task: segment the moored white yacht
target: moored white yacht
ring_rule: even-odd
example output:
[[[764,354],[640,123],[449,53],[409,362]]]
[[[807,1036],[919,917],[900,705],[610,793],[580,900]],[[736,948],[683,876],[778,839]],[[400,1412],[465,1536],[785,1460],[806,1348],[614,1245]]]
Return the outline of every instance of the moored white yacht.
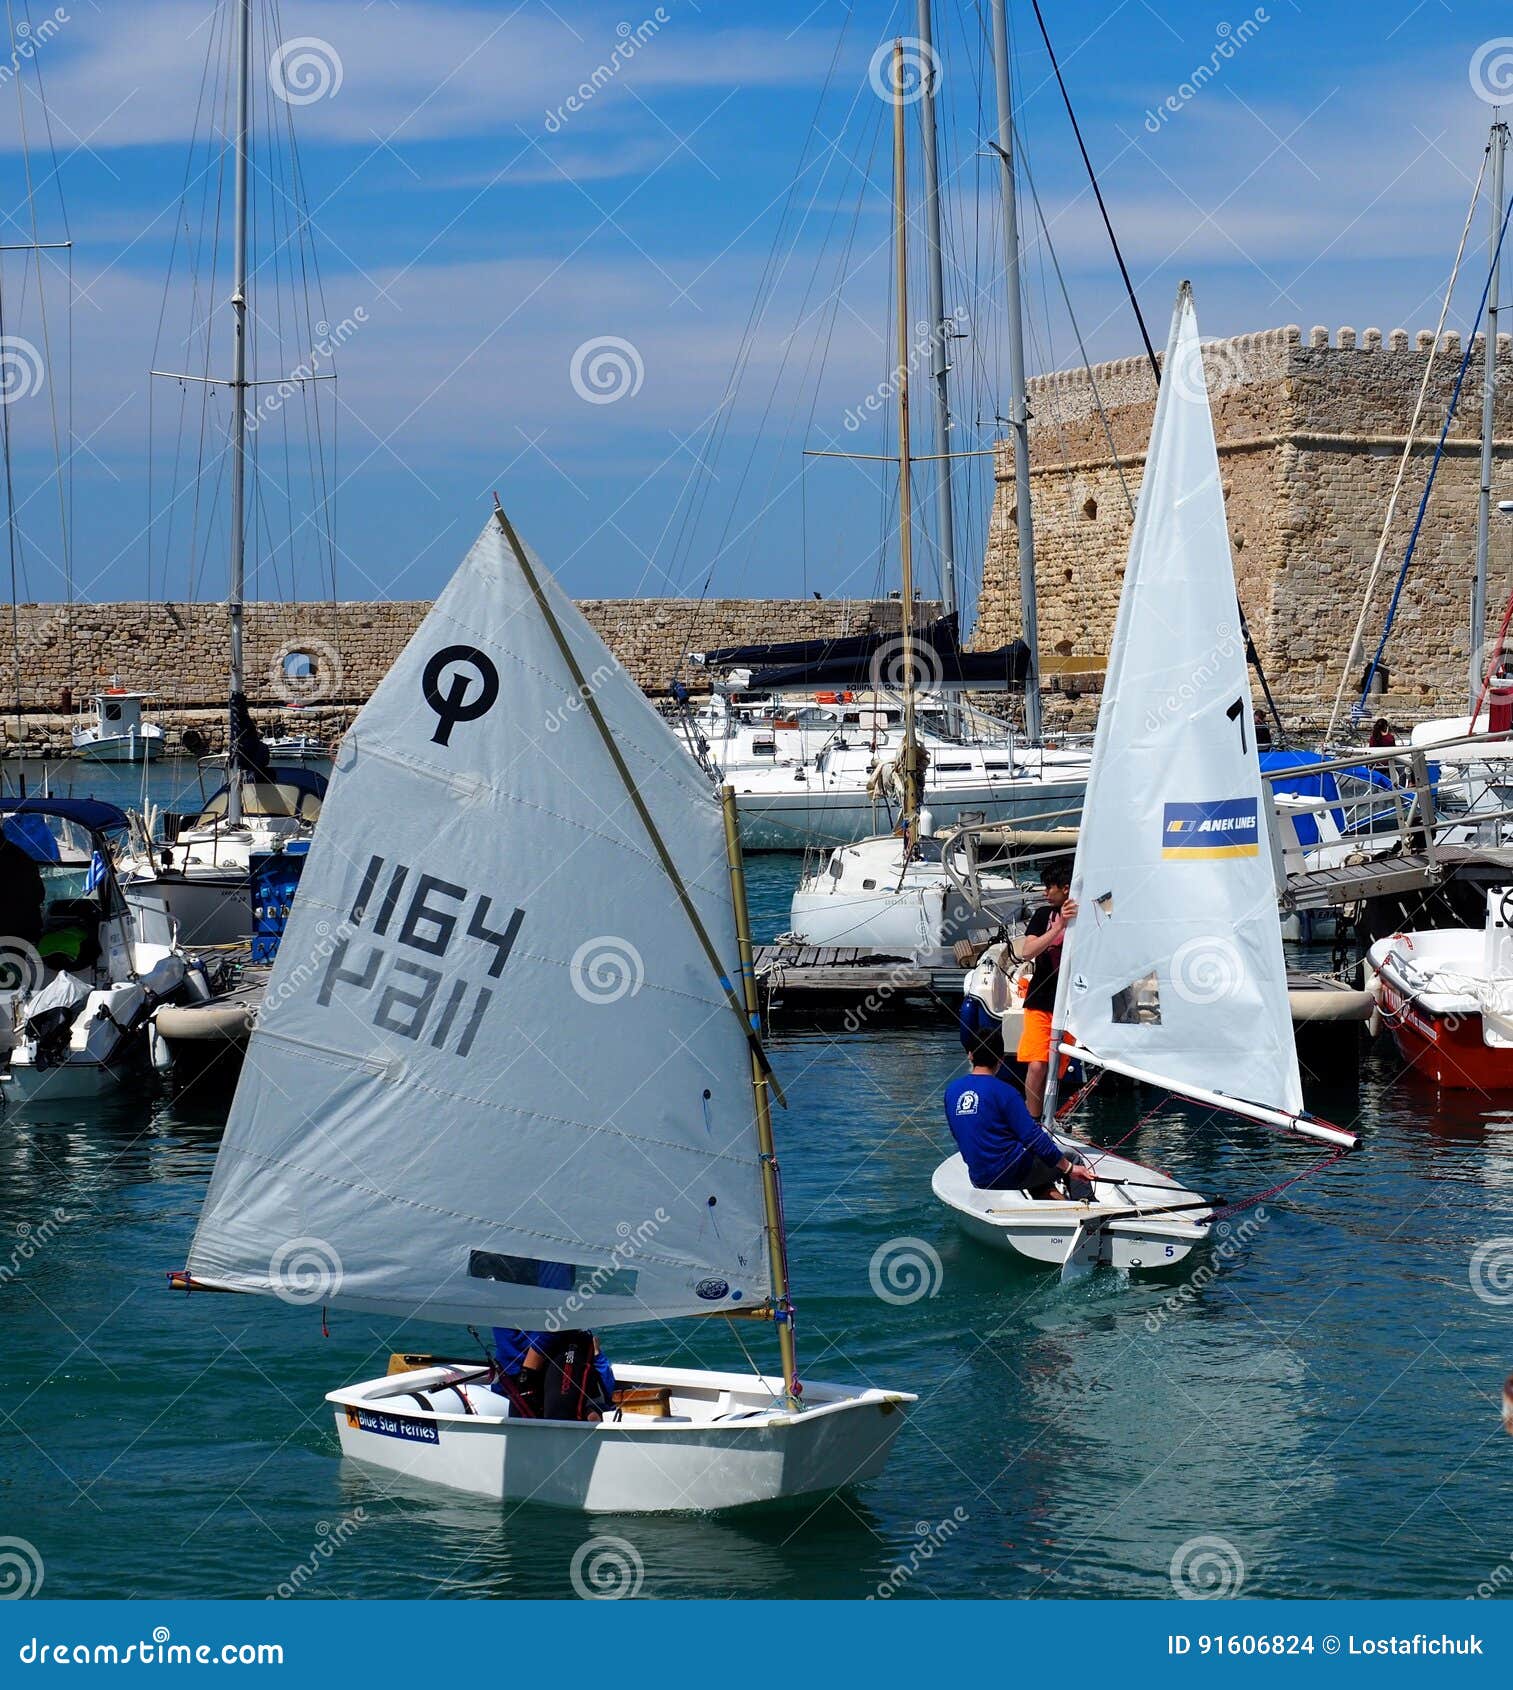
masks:
[[[197,816],[170,838],[153,839],[150,821],[134,816],[131,847],[120,856],[118,868],[125,894],[144,936],[188,948],[243,943],[252,935],[253,919],[249,874],[255,860],[313,833],[327,784],[324,776],[306,768],[277,768],[271,781],[232,774],[237,783],[237,813],[233,815],[231,782],[212,795]]]

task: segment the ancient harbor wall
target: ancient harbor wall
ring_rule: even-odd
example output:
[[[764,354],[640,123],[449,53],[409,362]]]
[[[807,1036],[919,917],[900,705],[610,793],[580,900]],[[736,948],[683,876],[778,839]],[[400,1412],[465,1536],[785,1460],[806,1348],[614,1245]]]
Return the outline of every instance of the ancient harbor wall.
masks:
[[[16,744],[18,691],[23,745],[66,737],[65,692],[76,708],[115,675],[123,686],[152,695],[151,716],[171,728],[198,727],[218,747],[226,708],[227,622],[221,604],[132,603],[19,605],[15,641],[0,631],[0,746]],[[249,696],[265,731],[336,731],[345,726],[417,628],[428,602],[248,604],[244,640]],[[581,610],[638,683],[653,695],[665,692],[676,675],[696,691],[708,688],[704,673],[683,663],[685,653],[731,644],[839,636],[898,626],[899,603],[889,600],[810,599],[601,599],[581,601]],[[938,614],[938,605],[925,604],[921,616]]]
[[[1299,722],[1327,716],[1346,659],[1434,336],[1371,328],[1303,331],[1293,326],[1211,342],[1203,350],[1241,598],[1269,676]],[[1045,376],[1030,383],[1031,464],[1042,657],[1106,655],[1154,410],[1155,380],[1142,356]],[[1471,640],[1469,599],[1475,550],[1484,337],[1477,338],[1387,655],[1390,683],[1383,710],[1406,721],[1463,708]],[[1464,350],[1460,336],[1446,333],[1438,349],[1367,629],[1366,657],[1375,646]],[[977,636],[987,646],[1015,636],[1020,624],[1013,453],[1001,445]],[[1513,497],[1513,343],[1502,333],[1498,345],[1493,498]],[[1513,577],[1513,522],[1493,514],[1487,623],[1494,632]],[[1065,699],[1049,715],[1067,721],[1074,713]]]

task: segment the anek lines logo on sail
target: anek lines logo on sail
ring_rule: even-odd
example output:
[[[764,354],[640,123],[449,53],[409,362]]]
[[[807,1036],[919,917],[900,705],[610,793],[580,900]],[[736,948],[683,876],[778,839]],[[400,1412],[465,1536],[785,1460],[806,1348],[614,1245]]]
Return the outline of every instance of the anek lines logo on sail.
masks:
[[[1193,803],[1171,802],[1164,805],[1163,858],[1190,859],[1256,856],[1259,849],[1258,805],[1254,797]]]

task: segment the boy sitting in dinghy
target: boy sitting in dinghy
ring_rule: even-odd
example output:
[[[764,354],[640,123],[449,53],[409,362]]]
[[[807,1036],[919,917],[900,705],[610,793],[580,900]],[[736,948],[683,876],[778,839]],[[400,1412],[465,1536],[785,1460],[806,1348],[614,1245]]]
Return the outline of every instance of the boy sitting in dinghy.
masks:
[[[614,1400],[616,1383],[613,1371],[596,1338],[589,1332],[532,1332],[496,1327],[492,1331],[497,1376],[493,1388],[512,1399],[527,1417],[555,1419],[597,1419]],[[586,1347],[591,1355],[579,1354]]]
[[[998,1190],[1024,1190],[1035,1199],[1058,1200],[1092,1194],[1093,1169],[1065,1154],[1055,1140],[1034,1120],[1014,1087],[998,1076],[999,1056],[995,1040],[984,1036],[973,1043],[971,1072],[947,1086],[944,1102],[947,1121],[975,1188]],[[1068,1183],[1065,1190],[1056,1183],[1064,1175]]]

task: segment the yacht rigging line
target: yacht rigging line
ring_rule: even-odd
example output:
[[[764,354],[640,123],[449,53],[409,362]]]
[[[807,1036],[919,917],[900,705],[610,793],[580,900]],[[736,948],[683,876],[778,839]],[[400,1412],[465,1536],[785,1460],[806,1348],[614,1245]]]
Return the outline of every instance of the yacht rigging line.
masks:
[[[1483,288],[1477,311],[1465,340],[1465,349],[1458,369],[1447,412],[1435,449],[1422,495],[1391,597],[1382,633],[1362,684],[1361,696],[1352,710],[1352,718],[1358,722],[1364,714],[1373,682],[1389,639],[1443,455],[1447,437],[1455,415],[1466,372],[1475,347],[1475,337],[1485,312],[1499,253],[1513,212],[1512,196],[1500,224],[1496,251]],[[1495,346],[1489,356],[1497,356]]]
[[[1417,436],[1446,323],[1480,197],[1492,149],[1489,140],[1471,196],[1452,269],[1448,279],[1436,328],[1389,498],[1357,622],[1342,665],[1340,679],[1321,746],[1327,747],[1334,735],[1345,690],[1354,664],[1358,662],[1371,602],[1381,571],[1392,525]]]
[[[1032,0],[1032,7],[1093,192],[1120,271],[1127,295],[1138,324],[1148,359],[1159,385],[1160,373],[1157,356],[1093,166],[1044,20],[1038,0]]]

